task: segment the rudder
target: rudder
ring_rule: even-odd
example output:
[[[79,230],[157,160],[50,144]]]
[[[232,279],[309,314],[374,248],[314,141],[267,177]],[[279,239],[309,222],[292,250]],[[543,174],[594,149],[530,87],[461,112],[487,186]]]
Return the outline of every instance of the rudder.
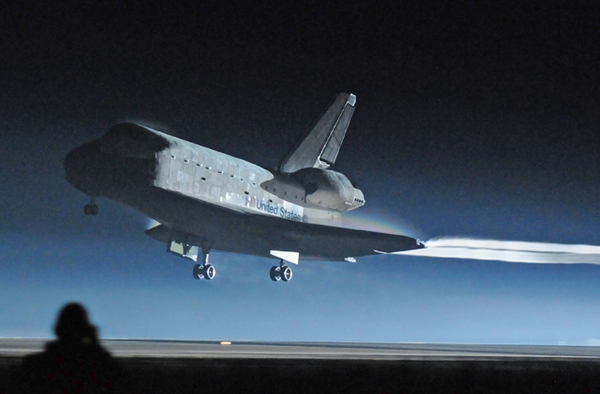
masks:
[[[283,160],[280,166],[280,171],[286,173],[291,173],[303,168],[317,168],[326,169],[335,162],[348,127],[353,114],[356,101],[356,97],[354,94],[340,93],[334,102],[309,133],[300,143],[295,146]]]

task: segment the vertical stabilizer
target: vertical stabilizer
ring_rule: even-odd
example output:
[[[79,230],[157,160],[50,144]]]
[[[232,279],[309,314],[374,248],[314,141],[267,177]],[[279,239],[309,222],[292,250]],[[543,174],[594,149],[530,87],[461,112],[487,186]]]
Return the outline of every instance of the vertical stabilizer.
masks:
[[[354,94],[340,93],[334,102],[306,137],[285,157],[280,166],[280,172],[291,173],[303,168],[315,168],[326,169],[335,162],[348,127],[353,114],[356,101],[356,97]]]

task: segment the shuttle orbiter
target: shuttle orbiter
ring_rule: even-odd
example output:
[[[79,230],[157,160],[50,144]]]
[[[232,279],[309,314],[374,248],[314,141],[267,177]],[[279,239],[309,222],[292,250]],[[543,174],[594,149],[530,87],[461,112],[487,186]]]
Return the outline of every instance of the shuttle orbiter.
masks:
[[[356,261],[354,257],[422,248],[422,243],[410,237],[343,227],[342,213],[364,206],[365,200],[362,191],[354,186],[345,175],[329,169],[335,162],[354,111],[356,97],[352,94],[338,94],[335,101],[306,137],[283,159],[278,171],[270,171],[243,160],[178,138],[142,125],[130,123],[117,124],[102,137],[76,148],[67,155],[64,164],[67,181],[92,199],[84,208],[85,215],[97,215],[96,197],[105,197],[134,208],[157,221],[158,225],[146,231],[148,235],[167,244],[168,251],[196,262],[201,253],[201,263],[194,265],[193,274],[196,279],[213,279],[216,273],[215,267],[207,262],[210,251],[215,250],[278,258],[281,264],[271,267],[270,276],[273,281],[290,281],[292,273],[289,263],[298,264],[299,260],[325,260]]]

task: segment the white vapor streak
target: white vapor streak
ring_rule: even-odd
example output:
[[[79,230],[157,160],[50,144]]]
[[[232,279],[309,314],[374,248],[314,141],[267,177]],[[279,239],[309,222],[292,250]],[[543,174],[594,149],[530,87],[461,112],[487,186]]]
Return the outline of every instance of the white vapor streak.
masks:
[[[425,242],[425,248],[400,252],[393,252],[393,254],[447,258],[502,261],[520,263],[561,264],[600,264],[600,246],[590,245],[564,244],[531,242],[490,240],[463,238],[439,238]]]

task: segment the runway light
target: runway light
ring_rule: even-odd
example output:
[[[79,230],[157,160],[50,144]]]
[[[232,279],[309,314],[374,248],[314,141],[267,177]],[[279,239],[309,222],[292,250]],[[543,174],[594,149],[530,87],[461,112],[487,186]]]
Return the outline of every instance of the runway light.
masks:
[[[221,343],[220,341],[221,345],[231,345],[231,342],[229,341],[221,341]]]

